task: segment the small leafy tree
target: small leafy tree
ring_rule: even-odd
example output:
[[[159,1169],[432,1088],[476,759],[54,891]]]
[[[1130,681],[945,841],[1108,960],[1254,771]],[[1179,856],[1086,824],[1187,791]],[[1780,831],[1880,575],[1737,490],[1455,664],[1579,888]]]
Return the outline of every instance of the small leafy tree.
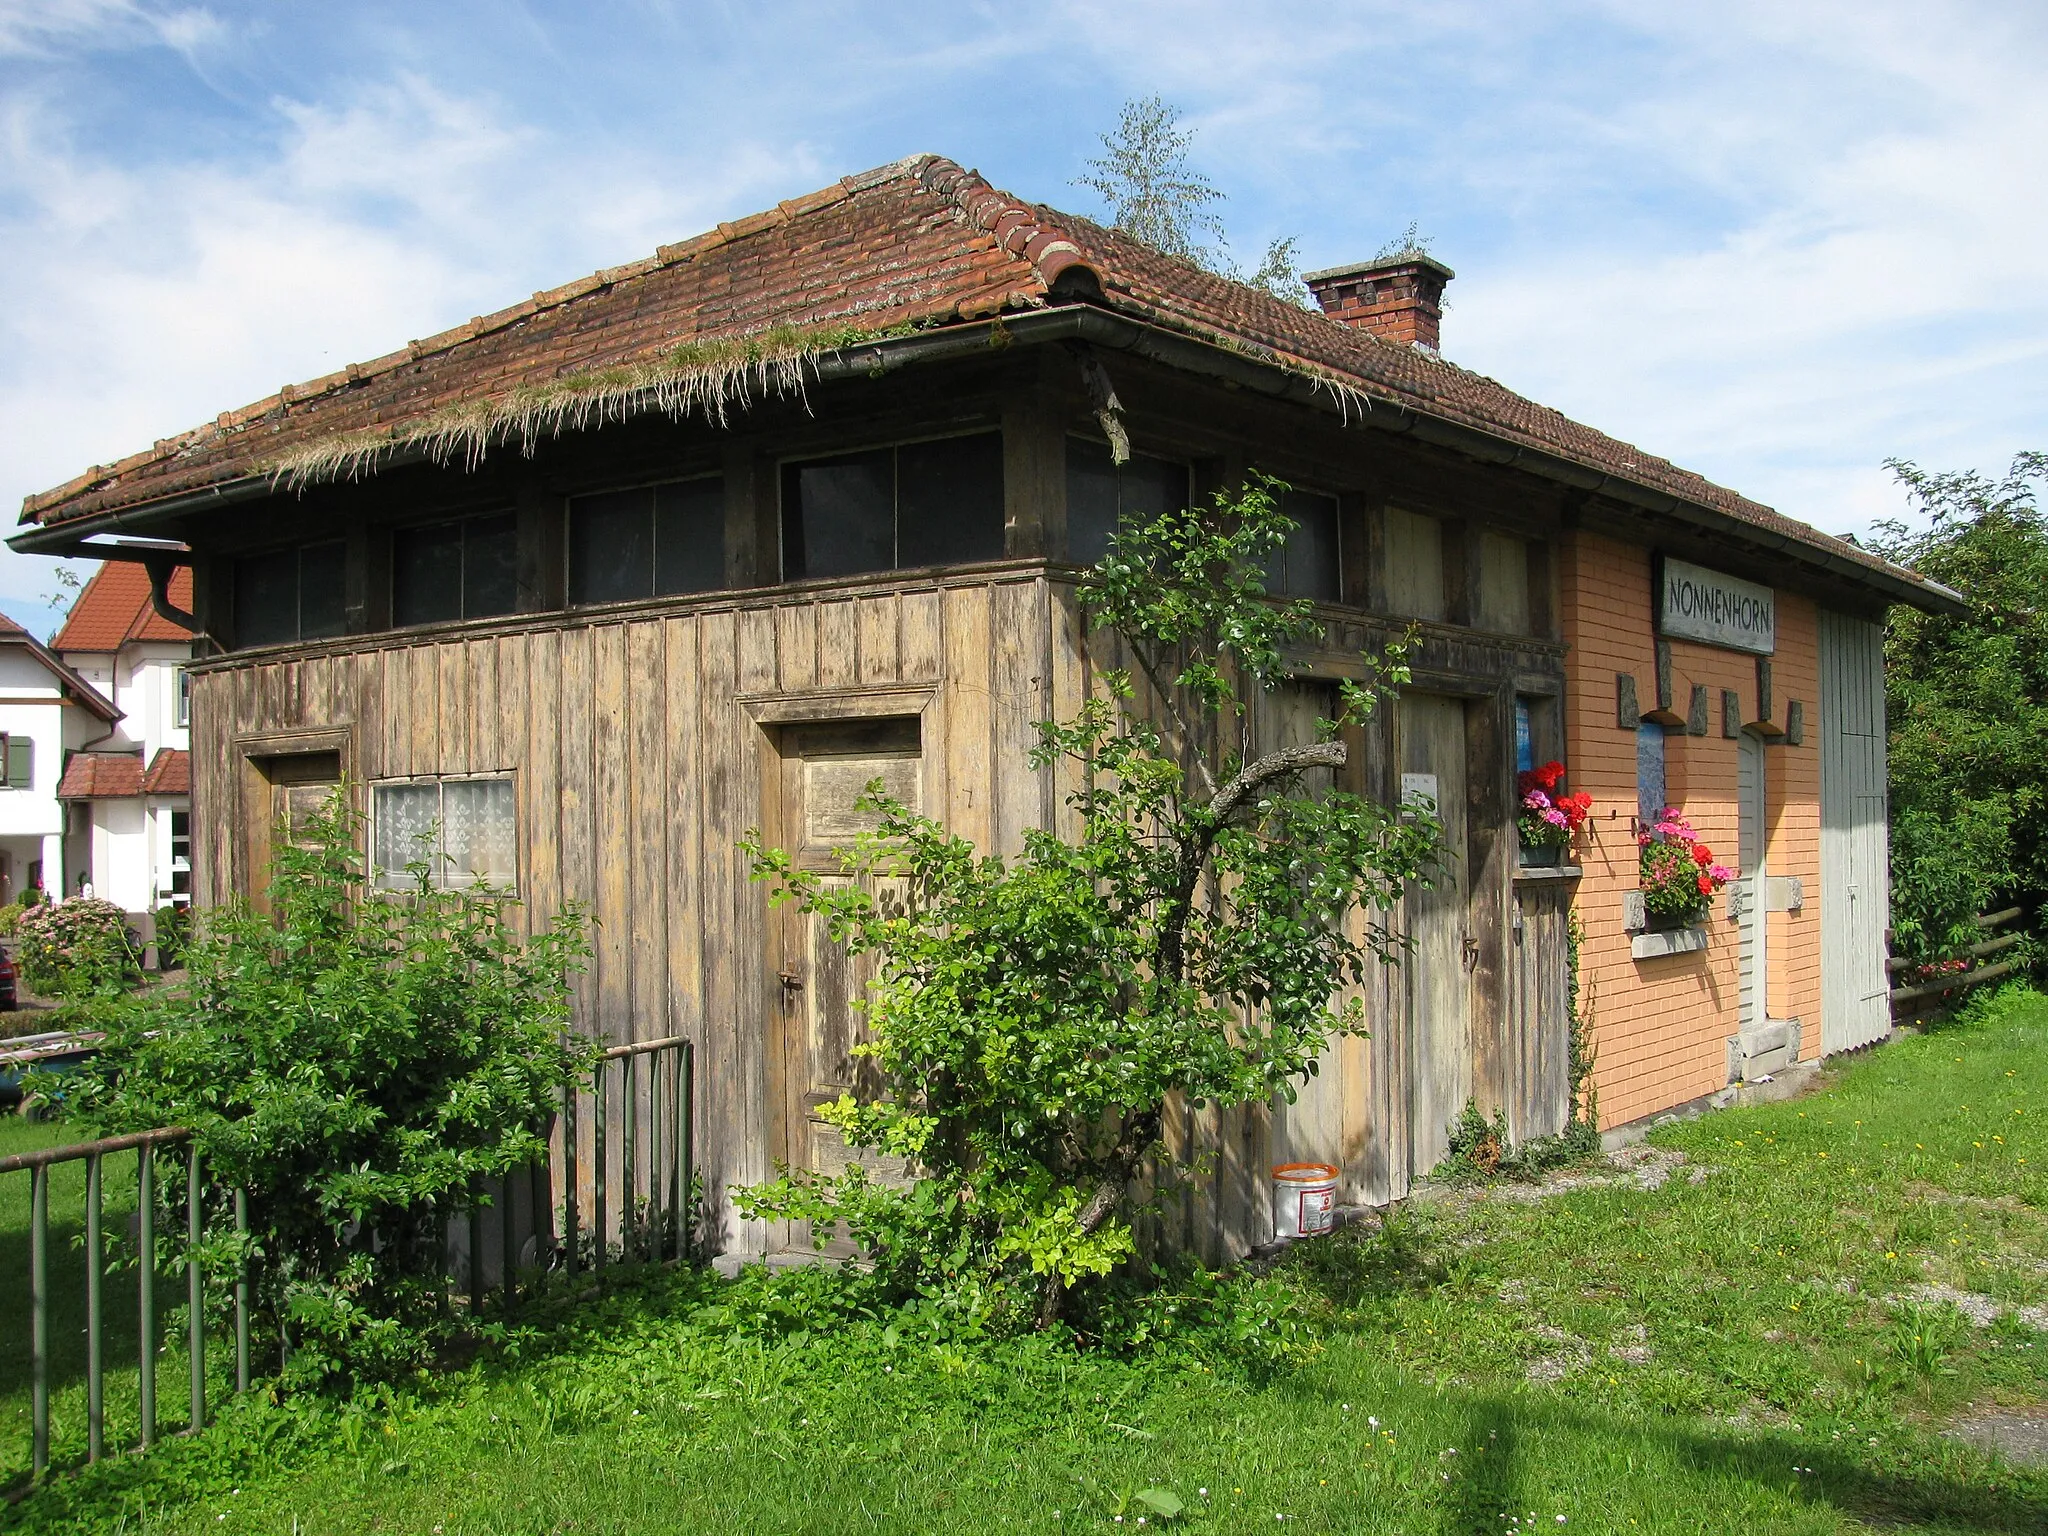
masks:
[[[840,1177],[796,1171],[739,1197],[756,1217],[844,1224],[904,1293],[950,1296],[982,1314],[1056,1318],[1069,1287],[1109,1272],[1134,1251],[1125,1191],[1159,1154],[1169,1101],[1232,1108],[1292,1096],[1334,1034],[1363,1029],[1362,1006],[1331,999],[1399,952],[1382,914],[1429,865],[1439,829],[1426,811],[1402,813],[1310,780],[1346,761],[1341,728],[1371,712],[1375,695],[1353,684],[1315,742],[1250,758],[1249,697],[1281,681],[1286,647],[1321,632],[1308,604],[1269,600],[1260,572],[1291,526],[1263,478],[1244,492],[1119,535],[1083,587],[1083,602],[1134,654],[1158,723],[1138,711],[1138,680],[1121,672],[1071,720],[1041,724],[1033,764],[1075,774],[1067,829],[1028,831],[1016,860],[988,856],[870,786],[879,826],[842,857],[853,882],[826,881],[754,838],[747,848],[774,898],[825,916],[834,939],[879,959],[879,979],[864,1007],[883,1096],[863,1103],[848,1095],[824,1111],[852,1145],[910,1160],[922,1173],[907,1190],[880,1185],[856,1166]],[[1386,676],[1404,679],[1397,649]]]
[[[285,1339],[296,1383],[387,1377],[423,1365],[451,1326],[442,1304],[441,1218],[470,1203],[482,1184],[540,1159],[559,1090],[590,1062],[590,1049],[568,1037],[568,979],[586,955],[581,914],[566,908],[548,930],[524,941],[509,926],[508,901],[486,889],[437,890],[419,864],[417,889],[392,893],[369,888],[359,852],[360,819],[340,790],[299,835],[279,848],[266,914],[241,903],[208,912],[186,950],[187,986],[101,1009],[101,1054],[56,1086],[73,1115],[104,1135],[168,1125],[190,1126],[215,1179],[247,1190],[259,1313],[271,1336]]]
[[[1892,610],[1885,640],[1891,818],[1892,922],[1900,949],[1925,963],[1947,959],[1983,935],[1968,919],[1995,904],[2014,899],[2037,911],[2048,899],[2048,598],[2048,529],[2038,500],[2048,475],[2048,453],[2017,455],[2003,480],[1972,472],[1932,473],[1898,459],[1888,464],[1926,520],[1918,527],[1891,520],[1876,525],[1875,549],[1963,593],[1972,606],[1964,617],[1928,614],[1899,605]]]
[[[1227,253],[1224,226],[1214,210],[1227,196],[1187,161],[1195,134],[1179,129],[1179,111],[1156,95],[1124,102],[1116,131],[1101,135],[1104,154],[1087,162],[1088,173],[1074,183],[1097,193],[1109,207],[1111,224],[1122,233],[1217,274],[1246,283],[1284,301],[1300,306],[1306,299],[1296,260],[1296,241],[1293,237],[1271,239],[1259,266],[1245,273]]]

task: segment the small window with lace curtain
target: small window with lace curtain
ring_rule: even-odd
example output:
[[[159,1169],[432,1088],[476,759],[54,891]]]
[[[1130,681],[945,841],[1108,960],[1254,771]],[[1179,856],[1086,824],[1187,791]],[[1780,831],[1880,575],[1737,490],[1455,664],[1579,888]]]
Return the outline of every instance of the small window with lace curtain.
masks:
[[[413,866],[426,865],[429,885],[442,889],[465,889],[481,884],[508,895],[516,890],[516,816],[513,780],[503,777],[418,780],[373,785],[372,836],[376,885],[384,889],[415,889],[418,878]]]

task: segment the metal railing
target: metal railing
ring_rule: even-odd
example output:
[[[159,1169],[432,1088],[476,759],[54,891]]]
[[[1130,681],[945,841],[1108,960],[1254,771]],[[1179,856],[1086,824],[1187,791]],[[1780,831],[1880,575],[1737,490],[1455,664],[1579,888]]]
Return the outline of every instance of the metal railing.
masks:
[[[156,1439],[157,1158],[159,1149],[183,1145],[186,1183],[189,1429],[204,1426],[206,1407],[204,1278],[200,1248],[205,1234],[200,1152],[187,1129],[167,1128],[0,1157],[0,1175],[25,1171],[30,1177],[30,1261],[32,1385],[32,1475],[40,1480],[48,1468],[50,1453],[50,1383],[49,1182],[52,1168],[70,1162],[85,1162],[84,1237],[86,1312],[87,1457],[94,1462],[106,1454],[104,1294],[107,1270],[104,1234],[105,1159],[132,1150],[137,1154],[136,1258],[139,1349],[139,1448],[147,1449]],[[235,1285],[236,1391],[246,1390],[249,1383],[249,1289],[246,1269],[238,1265]],[[247,1232],[247,1205],[242,1190],[233,1191],[236,1230]]]
[[[551,1272],[601,1272],[616,1261],[687,1261],[694,1256],[697,1203],[694,1125],[694,1045],[688,1037],[674,1036],[604,1050],[586,1080],[561,1094],[546,1161],[480,1188],[443,1228],[449,1292],[466,1282],[467,1311],[478,1316],[494,1288],[504,1316],[517,1306],[522,1268],[539,1280]],[[200,1151],[187,1128],[165,1128],[0,1157],[0,1175],[24,1171],[30,1179],[30,1323],[32,1366],[32,1477],[40,1481],[50,1465],[50,1175],[54,1167],[85,1163],[83,1230],[85,1308],[87,1460],[106,1456],[106,1160],[132,1150],[137,1157],[133,1229],[137,1279],[139,1426],[133,1448],[148,1449],[157,1439],[159,1161],[170,1148],[181,1148],[185,1186],[189,1430],[206,1422],[206,1194]],[[250,1386],[251,1277],[247,1264],[248,1201],[244,1189],[222,1187],[231,1197],[237,1244],[233,1278],[234,1382],[237,1393]]]
[[[490,1182],[464,1212],[462,1238],[448,1247],[451,1283],[461,1282],[470,1312],[479,1314],[494,1289],[505,1312],[516,1306],[522,1269],[538,1278],[552,1272],[600,1274],[614,1261],[688,1261],[695,1253],[694,1043],[684,1035],[607,1048],[593,1065],[587,1080],[561,1095],[546,1163]]]

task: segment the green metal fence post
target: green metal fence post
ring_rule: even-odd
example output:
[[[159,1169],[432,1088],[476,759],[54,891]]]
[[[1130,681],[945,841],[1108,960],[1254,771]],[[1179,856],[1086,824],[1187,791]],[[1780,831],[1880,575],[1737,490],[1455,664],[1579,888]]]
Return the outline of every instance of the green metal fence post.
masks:
[[[138,1151],[138,1288],[140,1343],[139,1347],[140,1445],[147,1450],[155,1439],[155,1382],[154,1331],[155,1323],[154,1290],[156,1259],[155,1236],[155,1185],[153,1147],[146,1142]]]
[[[189,1383],[189,1427],[196,1431],[205,1424],[205,1376],[204,1291],[200,1249],[203,1233],[202,1195],[199,1148],[195,1140],[187,1146],[187,1263]]]
[[[622,1235],[622,1258],[631,1259],[637,1255],[638,1248],[635,1231],[638,1159],[637,1154],[637,1112],[638,1058],[630,1055],[623,1058],[621,1064],[623,1129],[621,1159],[623,1184],[621,1211]]]
[[[595,1222],[594,1266],[600,1276],[606,1263],[609,1226],[609,1203],[607,1197],[609,1166],[606,1142],[607,1114],[606,1091],[606,1063],[601,1057],[595,1068],[593,1113],[595,1166],[594,1170]]]
[[[236,1391],[247,1392],[250,1384],[250,1292],[247,1254],[248,1216],[246,1190],[238,1187],[234,1192],[234,1212],[236,1229],[242,1244],[238,1259],[235,1310],[236,1348]]]
[[[102,1154],[94,1152],[87,1159],[85,1229],[87,1301],[87,1405],[88,1461],[97,1462],[104,1453],[104,1396],[102,1298],[104,1260],[102,1230],[103,1208],[103,1177]]]
[[[31,1255],[30,1259],[32,1374],[32,1474],[39,1480],[47,1469],[49,1457],[49,1378],[47,1235],[49,1166],[41,1165],[31,1168]]]
[[[686,1259],[694,1258],[695,1245],[694,1206],[694,1041],[687,1041],[681,1047],[684,1082],[681,1103],[682,1135],[682,1175],[685,1234],[684,1255]]]
[[[580,1206],[578,1181],[579,1167],[578,1150],[579,1090],[573,1082],[564,1089],[562,1121],[564,1198],[564,1232],[567,1254],[567,1271],[572,1278],[578,1271],[580,1264],[579,1244]]]

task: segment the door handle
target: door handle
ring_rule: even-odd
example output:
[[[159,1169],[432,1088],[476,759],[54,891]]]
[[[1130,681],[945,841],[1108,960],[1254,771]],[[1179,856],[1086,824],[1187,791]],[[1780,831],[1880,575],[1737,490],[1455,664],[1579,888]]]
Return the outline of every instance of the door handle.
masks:
[[[1480,946],[1476,940],[1468,935],[1463,940],[1463,960],[1466,970],[1475,970],[1480,956]]]
[[[785,993],[792,994],[803,990],[804,982],[800,972],[792,966],[779,971],[779,979]]]

